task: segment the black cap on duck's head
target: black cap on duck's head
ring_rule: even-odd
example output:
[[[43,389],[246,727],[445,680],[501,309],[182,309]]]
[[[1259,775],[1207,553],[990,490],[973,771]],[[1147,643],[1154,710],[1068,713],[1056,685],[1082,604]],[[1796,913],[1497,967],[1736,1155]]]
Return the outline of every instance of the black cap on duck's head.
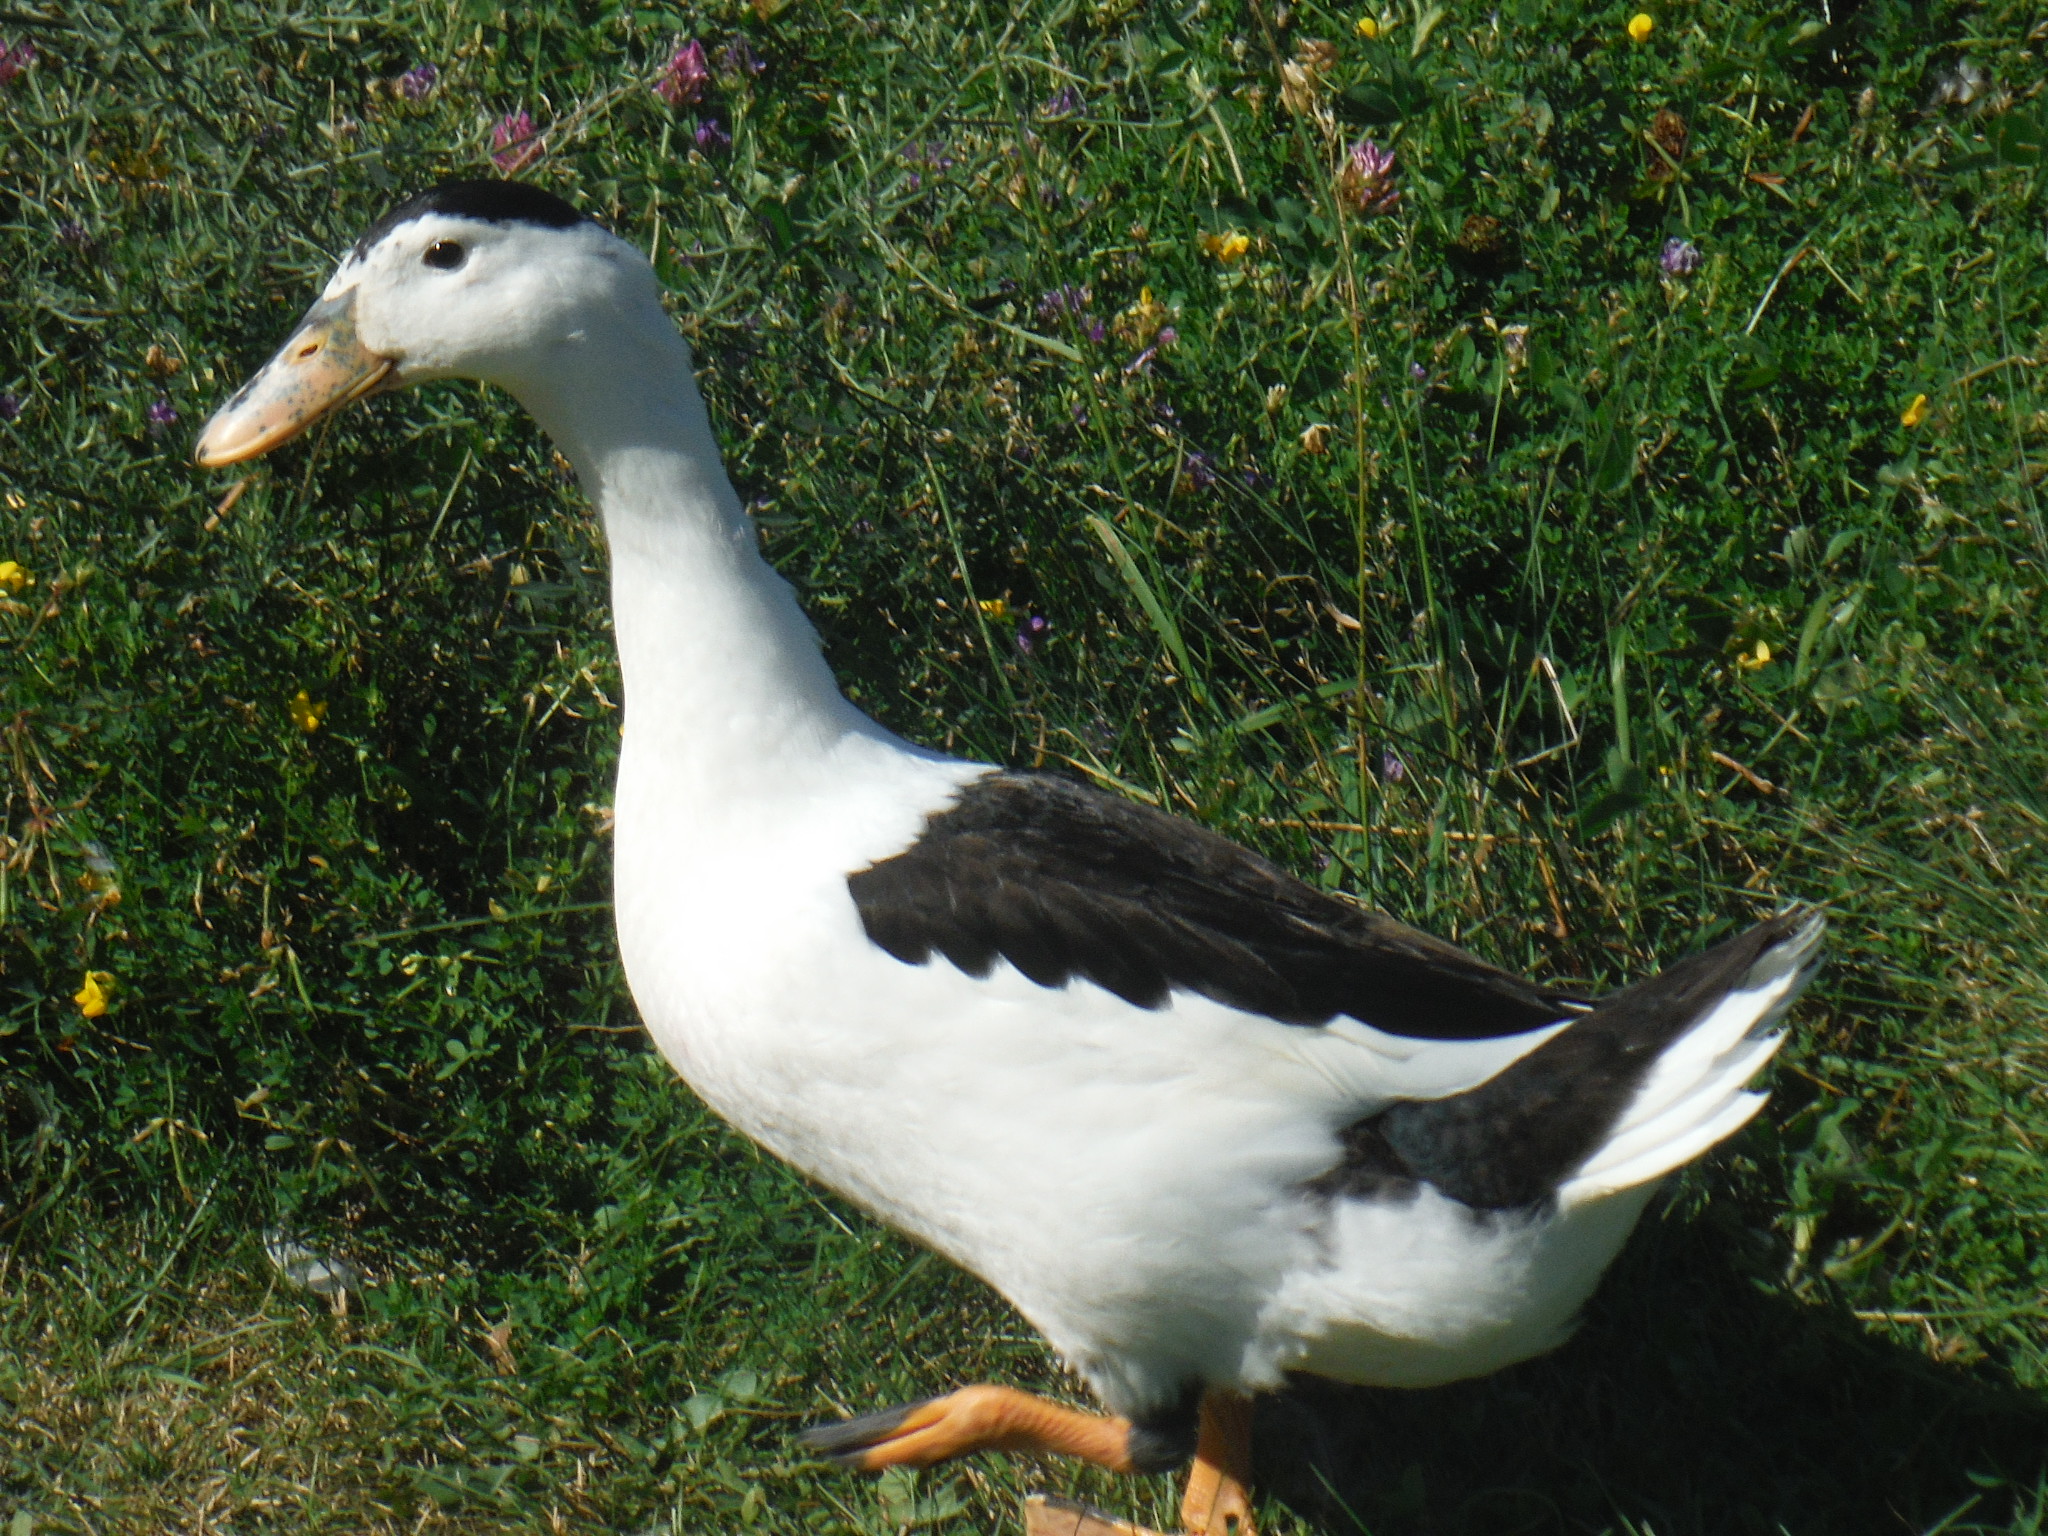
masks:
[[[273,358],[208,422],[194,449],[197,463],[212,468],[256,457],[298,435],[314,422],[367,395],[438,378],[475,377],[524,394],[597,326],[659,306],[658,285],[644,256],[556,195],[526,183],[455,179],[408,198],[367,228],[334,272],[323,293]]]

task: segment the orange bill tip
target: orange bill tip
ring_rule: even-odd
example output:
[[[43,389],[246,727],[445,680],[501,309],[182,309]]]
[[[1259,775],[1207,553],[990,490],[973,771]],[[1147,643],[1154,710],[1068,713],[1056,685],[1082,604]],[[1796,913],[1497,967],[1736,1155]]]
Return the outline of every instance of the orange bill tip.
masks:
[[[396,362],[366,348],[355,330],[352,292],[315,304],[279,351],[210,419],[194,446],[194,459],[201,467],[218,468],[260,456],[303,432],[308,426],[390,383]]]

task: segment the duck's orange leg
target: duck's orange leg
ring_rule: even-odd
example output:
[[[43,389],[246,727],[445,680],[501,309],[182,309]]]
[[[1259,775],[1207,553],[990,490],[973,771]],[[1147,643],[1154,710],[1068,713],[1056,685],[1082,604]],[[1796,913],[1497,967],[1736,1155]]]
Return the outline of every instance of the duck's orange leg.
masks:
[[[1072,1456],[1119,1473],[1137,1471],[1131,1455],[1131,1422],[1125,1419],[1081,1412],[1012,1388],[975,1384],[944,1396],[804,1431],[798,1438],[807,1449],[860,1470],[878,1470],[892,1466],[923,1467],[986,1450]]]
[[[923,1467],[987,1450],[1071,1456],[1119,1473],[1163,1472],[1187,1454],[1180,1435],[1118,1417],[1085,1413],[1012,1388],[977,1384],[937,1398],[806,1430],[797,1438],[806,1449],[858,1470],[875,1471],[894,1466]],[[1181,1509],[1186,1536],[1257,1536],[1249,1496],[1251,1408],[1249,1397],[1212,1389],[1201,1398],[1195,1453]]]
[[[1251,1470],[1251,1400],[1242,1394],[1211,1389],[1202,1396],[1197,1446],[1182,1503],[1181,1515],[1185,1536],[1256,1536],[1249,1489]]]

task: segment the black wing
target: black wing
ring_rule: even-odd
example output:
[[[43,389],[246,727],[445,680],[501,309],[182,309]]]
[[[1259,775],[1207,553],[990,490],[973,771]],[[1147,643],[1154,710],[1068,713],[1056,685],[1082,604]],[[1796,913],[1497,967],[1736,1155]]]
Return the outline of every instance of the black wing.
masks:
[[[1174,816],[1046,774],[993,773],[968,785],[908,850],[848,877],[868,938],[901,961],[925,965],[936,951],[969,975],[987,976],[999,956],[1047,988],[1084,977],[1141,1008],[1161,1008],[1177,988],[1289,1024],[1316,1025],[1343,1014],[1395,1035],[1434,1039],[1476,1039],[1515,1034],[1556,1022],[1576,1011],[1576,1001],[1506,973],[1443,941],[1320,892],[1216,833]]]

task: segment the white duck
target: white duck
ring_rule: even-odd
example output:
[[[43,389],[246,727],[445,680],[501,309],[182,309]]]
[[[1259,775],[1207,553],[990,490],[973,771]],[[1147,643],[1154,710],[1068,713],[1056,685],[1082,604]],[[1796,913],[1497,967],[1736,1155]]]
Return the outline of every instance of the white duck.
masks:
[[[956,760],[899,740],[841,696],[791,590],[769,566],[724,472],[684,344],[642,254],[545,191],[514,182],[449,182],[400,205],[363,235],[284,348],[208,423],[195,452],[208,467],[255,457],[365,393],[448,377],[483,379],[516,395],[574,464],[609,539],[626,721],[616,801],[616,922],[630,988],[655,1042],[704,1101],[778,1155],[988,1281],[1037,1326],[1115,1416],[1091,1415],[1003,1387],[979,1386],[810,1432],[810,1446],[858,1467],[921,1466],[988,1448],[1068,1453],[1120,1471],[1159,1471],[1195,1455],[1182,1515],[1189,1532],[1250,1536],[1248,1397],[1297,1371],[1380,1385],[1423,1386],[1488,1372],[1558,1345],[1661,1177],[1738,1129],[1763,1101],[1745,1088],[1780,1044],[1777,1022],[1818,963],[1821,920],[1788,912],[1591,1007],[1499,971],[1445,943],[1315,890],[1206,829],[1063,780]]]

